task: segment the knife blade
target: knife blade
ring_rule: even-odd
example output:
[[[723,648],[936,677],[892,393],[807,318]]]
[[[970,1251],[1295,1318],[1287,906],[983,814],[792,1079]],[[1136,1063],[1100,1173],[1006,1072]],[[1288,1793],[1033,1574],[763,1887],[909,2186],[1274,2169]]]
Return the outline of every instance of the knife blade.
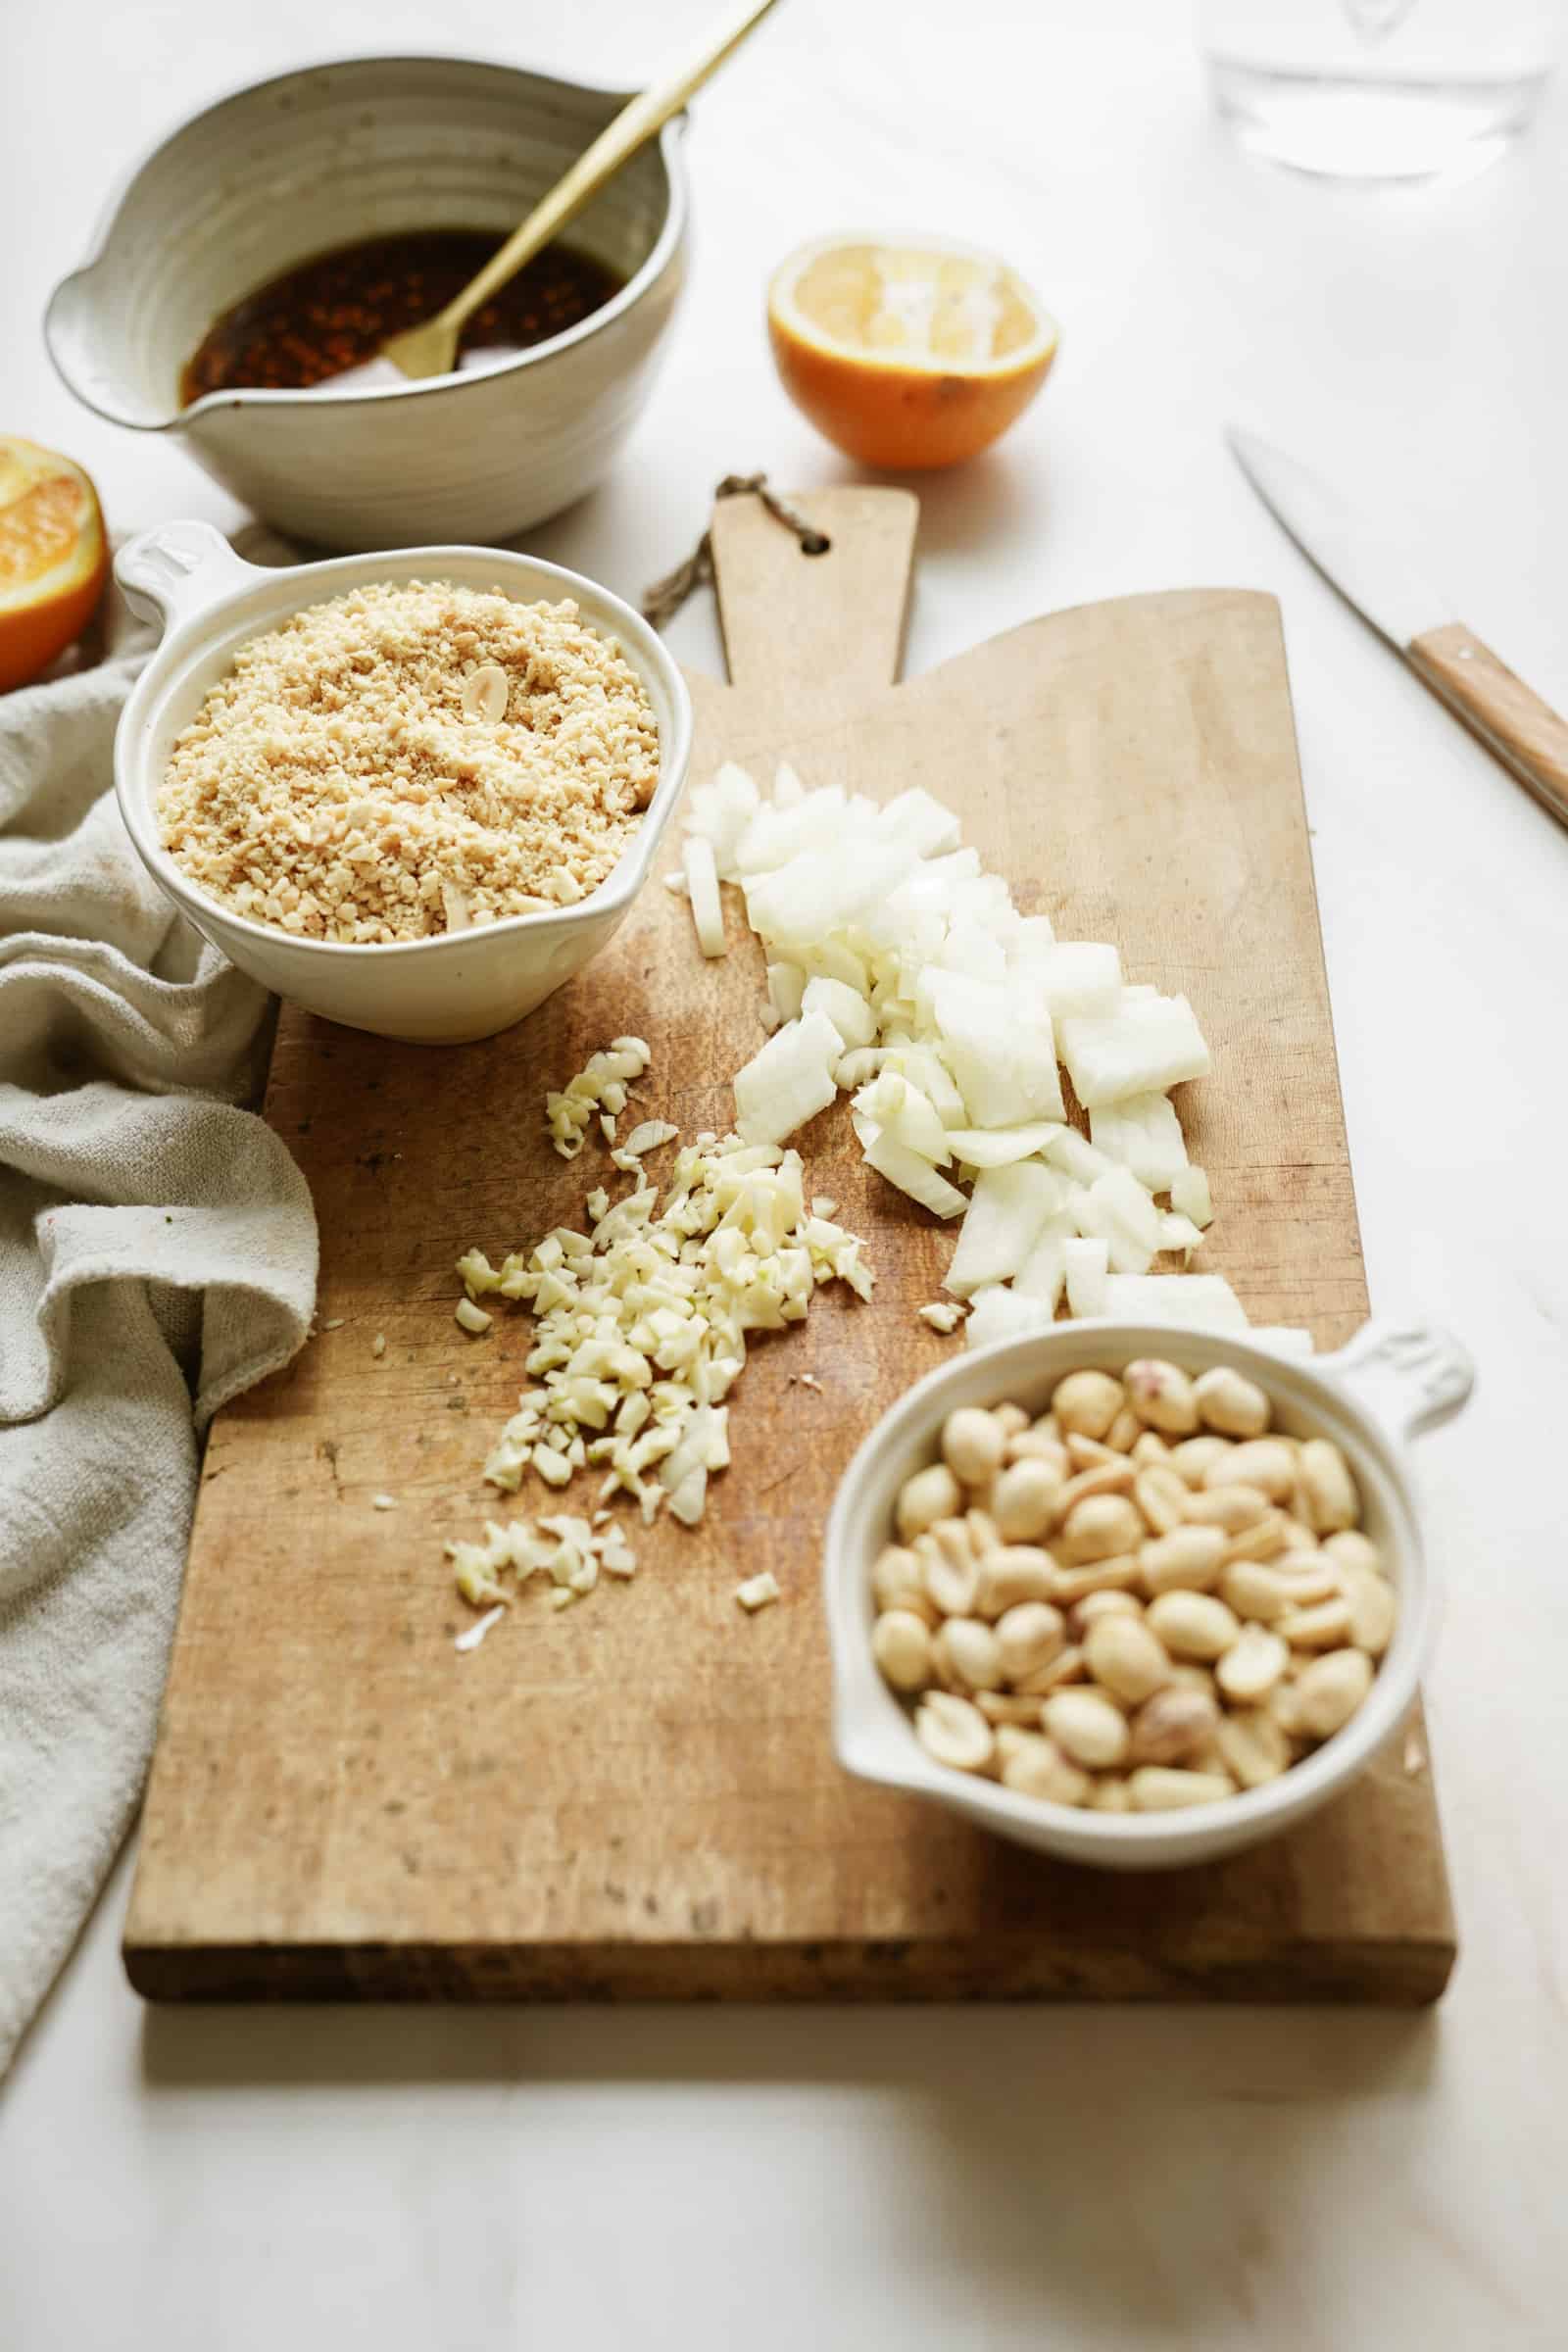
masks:
[[[1460,621],[1450,618],[1454,604],[1427,577],[1419,553],[1393,534],[1380,531],[1310,469],[1255,436],[1232,427],[1227,437],[1234,456],[1265,507],[1328,581],[1398,653],[1446,707],[1563,823],[1568,826],[1568,724]]]

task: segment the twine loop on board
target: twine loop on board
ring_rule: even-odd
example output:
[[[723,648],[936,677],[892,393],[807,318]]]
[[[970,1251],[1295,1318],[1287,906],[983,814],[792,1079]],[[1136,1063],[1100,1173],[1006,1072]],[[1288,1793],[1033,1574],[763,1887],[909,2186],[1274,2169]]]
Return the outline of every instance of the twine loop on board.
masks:
[[[689,558],[646,590],[641,603],[642,615],[657,629],[662,629],[697,589],[714,584],[711,531],[708,529]],[[794,533],[802,553],[810,557],[827,553],[832,540],[768,487],[764,471],[748,476],[729,474],[715,487],[714,500],[741,494],[756,494],[771,516]]]

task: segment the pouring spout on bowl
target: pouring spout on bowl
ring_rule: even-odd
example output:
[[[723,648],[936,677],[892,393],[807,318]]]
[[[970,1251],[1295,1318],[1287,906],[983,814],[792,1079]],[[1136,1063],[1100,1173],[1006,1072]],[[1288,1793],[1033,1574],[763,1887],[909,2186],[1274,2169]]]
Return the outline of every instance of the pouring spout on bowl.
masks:
[[[43,328],[44,342],[53,367],[68,390],[86,407],[109,422],[142,432],[161,432],[180,424],[178,409],[161,409],[158,404],[126,384],[108,363],[100,322],[100,301],[95,281],[100,265],[95,261],[67,275],[55,286],[44,312]]]

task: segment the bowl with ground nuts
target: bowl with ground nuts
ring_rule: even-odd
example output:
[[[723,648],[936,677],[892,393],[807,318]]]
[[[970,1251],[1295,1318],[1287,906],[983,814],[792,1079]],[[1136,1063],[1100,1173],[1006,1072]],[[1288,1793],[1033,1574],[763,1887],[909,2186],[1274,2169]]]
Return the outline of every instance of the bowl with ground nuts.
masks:
[[[526,1014],[609,942],[644,883],[682,787],[693,734],[689,694],[676,664],[646,621],[598,584],[538,560],[488,548],[435,547],[270,568],[247,563],[207,523],[172,522],[121,551],[115,575],[135,610],[164,623],[164,638],[124,704],[115,743],[116,793],[132,843],[160,888],[229,960],[272,992],[336,1022],[412,1042],[459,1043],[494,1034]]]
[[[824,1566],[837,1755],[858,1778],[931,1798],[983,1828],[1059,1857],[1114,1869],[1155,1869],[1204,1861],[1276,1834],[1332,1799],[1371,1764],[1411,1708],[1430,1643],[1433,1593],[1403,1456],[1403,1442],[1463,1404],[1473,1372],[1460,1345],[1443,1332],[1370,1324],[1343,1350],[1302,1363],[1231,1337],[1086,1321],[968,1353],[923,1379],[870,1433],[844,1477],[828,1526]]]

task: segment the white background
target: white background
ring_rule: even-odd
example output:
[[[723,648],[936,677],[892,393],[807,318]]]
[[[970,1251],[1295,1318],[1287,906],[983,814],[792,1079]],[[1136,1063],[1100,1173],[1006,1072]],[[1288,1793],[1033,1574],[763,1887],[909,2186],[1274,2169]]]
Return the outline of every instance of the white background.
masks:
[[[697,107],[695,276],[665,375],[612,481],[530,544],[633,595],[689,545],[719,474],[763,466],[798,487],[845,476],[774,385],[760,321],[764,272],[795,241],[841,225],[916,223],[997,244],[1039,285],[1065,326],[1062,358],[1037,408],[999,454],[926,486],[911,669],[1057,604],[1194,583],[1267,586],[1283,599],[1373,1302],[1451,1322],[1481,1361],[1474,1406],[1422,1455],[1433,1544],[1452,1590],[1430,1713],[1464,1948],[1450,1995],[1430,2017],[1287,2012],[144,2012],[118,1972],[123,1868],[0,2098],[0,2336],[11,2352],[250,2352],[251,2347],[680,2346],[1142,2347],[1561,2346],[1568,2139],[1563,1690],[1568,1676],[1564,1009],[1568,838],[1467,739],[1299,560],[1234,472],[1219,426],[1240,416],[1423,522],[1448,604],[1565,709],[1568,86],[1553,95],[1528,147],[1467,186],[1381,195],[1313,185],[1244,166],[1206,119],[1179,0],[793,0]],[[95,472],[117,530],[185,512],[234,516],[175,447],[121,433],[77,409],[49,373],[36,326],[48,287],[79,256],[108,180],[153,136],[228,85],[315,57],[448,45],[630,85],[707,23],[709,0],[580,6],[147,0],[136,8],[8,0],[0,80],[0,423],[72,450]],[[716,665],[710,618],[694,612],[673,632],[677,651]]]

